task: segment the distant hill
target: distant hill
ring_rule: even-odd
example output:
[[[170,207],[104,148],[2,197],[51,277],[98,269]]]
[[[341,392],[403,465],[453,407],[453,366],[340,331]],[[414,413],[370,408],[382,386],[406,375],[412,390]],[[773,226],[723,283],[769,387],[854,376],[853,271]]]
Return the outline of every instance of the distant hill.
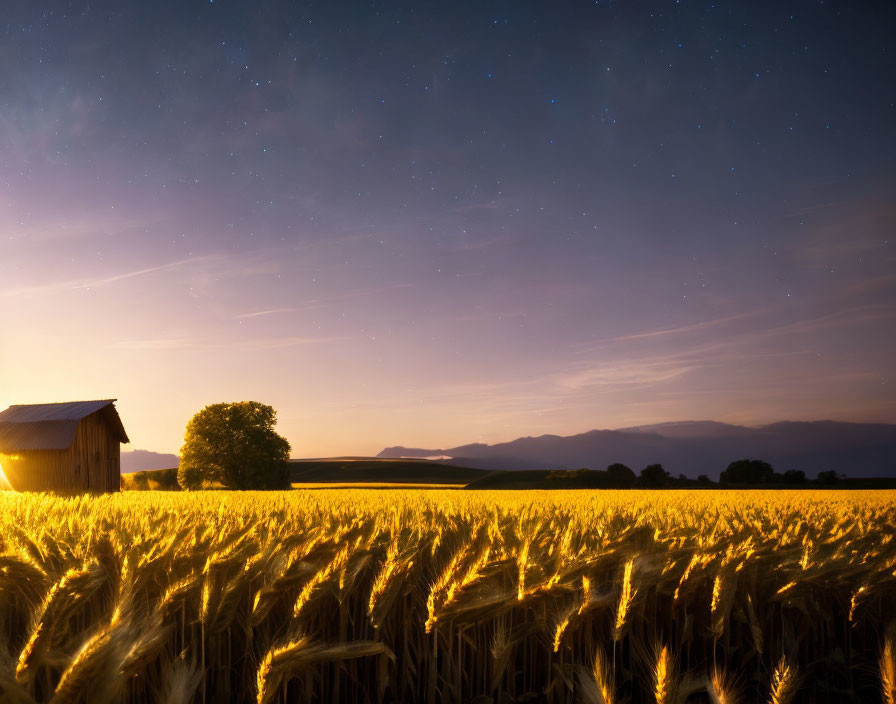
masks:
[[[323,458],[290,460],[291,483],[339,483],[376,484],[383,483],[406,484],[444,484],[466,485],[493,473],[484,470],[457,466],[434,461],[366,458]],[[129,473],[124,481],[127,489],[178,489],[176,467],[157,470],[143,470]]]
[[[616,488],[616,484],[606,476],[606,472],[584,469],[579,470],[537,470],[495,471],[468,484],[465,488],[472,490],[490,489],[515,490],[592,489],[607,489]]]
[[[179,466],[179,456],[172,454],[158,453],[145,450],[139,450],[125,451],[121,451],[121,473],[124,474],[149,470],[166,469]]]
[[[295,483],[407,483],[430,484],[467,484],[490,473],[482,469],[463,467],[436,461],[409,459],[345,458],[334,458],[330,459],[310,459],[290,460],[291,481]]]
[[[850,477],[896,477],[896,425],[852,423],[828,421],[777,423],[755,428],[705,421],[687,421],[609,430],[595,430],[572,436],[547,435],[521,438],[510,442],[488,445],[480,443],[445,449],[390,447],[377,454],[380,458],[450,456],[452,464],[502,470],[603,468],[614,462],[622,462],[637,471],[649,464],[660,463],[673,475],[684,474],[693,478],[703,473],[714,479],[734,460],[746,458],[763,459],[780,471],[799,468],[812,478],[820,471],[833,469]]]

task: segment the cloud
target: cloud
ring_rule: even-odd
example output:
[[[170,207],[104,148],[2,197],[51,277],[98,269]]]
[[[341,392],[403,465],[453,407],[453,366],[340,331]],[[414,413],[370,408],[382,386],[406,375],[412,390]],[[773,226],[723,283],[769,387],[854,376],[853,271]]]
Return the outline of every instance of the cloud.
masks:
[[[615,344],[644,342],[678,336],[687,336],[690,340],[700,333],[716,332],[717,336],[729,345],[741,345],[747,342],[781,335],[803,333],[829,328],[849,325],[862,321],[882,320],[896,316],[896,308],[888,304],[866,304],[848,305],[825,314],[802,318],[797,317],[801,302],[795,301],[786,305],[766,307],[722,317],[679,326],[651,329],[584,343],[579,347],[589,349],[600,348],[605,349]],[[806,300],[806,304],[816,308],[823,303],[833,306],[839,303],[848,303],[844,299],[850,295],[860,296],[866,293],[886,289],[896,283],[896,275],[885,275],[848,285],[837,294],[815,297]],[[756,321],[724,335],[713,329],[741,321]],[[785,322],[772,322],[787,314],[796,319]]]
[[[263,310],[240,314],[235,317],[238,319],[247,319],[294,312],[300,309],[293,307],[288,308],[282,308]]]
[[[757,340],[785,335],[810,333],[825,329],[854,325],[859,322],[870,322],[891,319],[896,316],[896,310],[892,306],[884,305],[870,304],[862,306],[856,306],[826,314],[769,327],[765,329],[746,333],[749,339]]]
[[[13,298],[25,296],[31,296],[50,295],[79,290],[90,290],[100,288],[123,281],[183,267],[187,265],[216,260],[220,258],[213,256],[205,256],[177,260],[156,266],[133,270],[111,275],[63,281],[0,291],[0,298]]]
[[[157,351],[162,351],[182,349],[187,349],[196,347],[196,342],[192,340],[183,338],[160,338],[156,339],[133,340],[117,342],[109,346],[117,349],[128,350]]]
[[[102,211],[96,202],[107,195],[98,196],[87,188],[80,190],[70,187],[63,193],[59,193],[63,186],[54,186],[57,207],[65,211],[63,216],[56,212],[35,210],[35,205],[28,198],[14,201],[14,207],[4,214],[0,224],[7,231],[11,242],[25,243],[46,252],[46,243],[51,242],[104,238],[111,241],[120,241],[126,238],[139,238],[153,231],[159,231],[167,222],[163,219],[152,217],[140,217],[117,211]],[[127,211],[132,213],[139,207],[131,206]],[[84,209],[85,201],[89,202],[91,207]]]
[[[117,273],[91,276],[30,286],[0,290],[0,298],[36,297],[57,295],[78,291],[90,291],[107,287],[124,282],[173,271],[187,271],[191,277],[192,289],[201,290],[227,276],[246,277],[269,274],[277,268],[277,263],[269,260],[273,258],[269,252],[234,254],[214,254],[194,256],[175,260],[153,266],[127,270]]]
[[[118,341],[108,346],[112,348],[122,350],[145,351],[206,350],[262,350],[279,349],[309,345],[314,345],[347,340],[356,338],[348,337],[316,337],[288,336],[284,337],[263,338],[230,342],[213,341],[205,339],[185,338],[155,338]]]
[[[416,288],[413,284],[403,283],[381,287],[351,291],[343,295],[322,299],[310,299],[293,306],[265,309],[238,314],[234,318],[241,319],[248,319],[319,309],[334,304],[376,295],[391,291]]]
[[[574,391],[578,391],[594,387],[651,386],[677,379],[693,369],[695,365],[683,364],[676,360],[656,359],[647,359],[638,361],[615,361],[595,364],[571,373],[567,373],[556,378],[556,383],[562,387]]]
[[[850,200],[824,204],[795,214],[805,220],[804,234],[792,247],[795,261],[802,266],[810,268],[828,268],[872,255],[879,262],[891,262],[893,248],[886,243],[892,239],[893,228],[896,223],[896,209],[887,193],[883,196],[875,194]]]
[[[614,337],[611,341],[616,342],[629,341],[692,333],[702,331],[734,321],[759,317],[771,311],[770,307],[756,310],[692,324],[668,328],[662,328]]]

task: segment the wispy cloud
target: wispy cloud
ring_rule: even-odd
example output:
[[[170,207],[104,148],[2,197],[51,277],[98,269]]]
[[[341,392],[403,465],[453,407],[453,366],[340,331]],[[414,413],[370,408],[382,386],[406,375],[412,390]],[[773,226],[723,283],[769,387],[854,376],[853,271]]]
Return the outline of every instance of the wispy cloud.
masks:
[[[210,350],[269,350],[330,343],[348,340],[354,338],[337,336],[326,337],[284,336],[280,337],[262,338],[230,342],[214,341],[205,339],[183,338],[157,338],[126,340],[113,343],[109,347],[121,350],[146,351]]]
[[[236,318],[241,319],[248,319],[273,315],[284,314],[295,312],[300,309],[294,307],[290,307],[288,308],[280,308],[265,310],[261,310],[237,315]]]
[[[614,361],[594,364],[581,369],[558,376],[555,381],[559,386],[574,391],[597,387],[615,387],[650,386],[670,381],[679,378],[693,369],[694,365],[686,364],[674,359],[646,359],[638,361]]]
[[[311,299],[300,302],[293,306],[264,309],[239,314],[234,317],[240,319],[249,319],[319,309],[327,306],[361,298],[373,296],[392,291],[416,288],[412,283],[402,283],[385,286],[351,291],[342,295],[319,299]]]
[[[197,343],[193,340],[182,338],[159,338],[155,339],[127,340],[114,343],[108,346],[116,349],[125,350],[160,351],[164,351],[195,348]]]
[[[856,306],[826,314],[782,324],[771,326],[761,330],[750,332],[750,339],[757,340],[786,335],[811,333],[824,329],[843,327],[854,325],[861,322],[872,322],[880,320],[887,320],[896,317],[896,307],[889,305],[870,304],[862,306]]]
[[[138,239],[150,232],[162,231],[167,223],[165,219],[151,216],[141,217],[133,213],[140,208],[135,205],[128,212],[102,211],[97,207],[85,209],[84,200],[94,206],[96,197],[93,193],[74,192],[59,196],[66,214],[61,215],[57,212],[33,212],[28,203],[19,203],[18,207],[0,215],[0,224],[8,235],[9,240],[44,248],[50,243],[55,244],[65,241],[95,239],[120,240],[130,238]]]
[[[34,286],[30,286],[8,289],[0,291],[0,298],[9,298],[43,296],[81,290],[87,291],[101,288],[124,281],[162,272],[179,269],[189,265],[211,262],[220,260],[221,256],[212,255],[181,259],[150,267],[127,271],[116,274],[53,282]]]
[[[151,277],[169,272],[182,272],[182,276],[187,277],[193,295],[198,295],[225,278],[243,278],[269,275],[281,266],[274,250],[258,250],[253,252],[230,254],[217,253],[187,257],[147,267],[126,270],[114,273],[73,278],[29,286],[12,287],[0,291],[0,299],[47,297],[75,292],[89,292],[133,280]]]
[[[768,307],[751,311],[692,324],[667,328],[662,328],[635,333],[614,337],[611,341],[618,342],[639,340],[700,332],[735,321],[760,317],[771,311]]]
[[[879,264],[893,260],[893,249],[891,244],[893,228],[896,223],[896,209],[890,196],[891,187],[885,194],[873,194],[851,200],[828,203],[813,209],[806,209],[795,214],[806,221],[805,233],[792,246],[794,260],[802,266],[813,268],[826,268],[873,255]]]
[[[860,303],[862,294],[884,290],[896,284],[896,275],[885,275],[849,284],[830,295],[815,297],[807,301],[805,307],[795,301],[786,305],[770,306],[689,324],[651,329],[581,343],[578,347],[582,349],[606,349],[618,344],[645,342],[680,336],[684,338],[678,345],[684,345],[702,333],[713,334],[722,342],[741,345],[745,340],[757,341],[770,337],[789,334],[804,333],[822,329],[850,325],[861,321],[886,319],[896,316],[896,304],[878,303]],[[830,308],[839,308],[828,313],[800,318],[799,311],[809,305],[816,307],[822,304]],[[733,325],[724,335],[717,329],[736,323],[743,323],[748,321],[747,325]],[[786,316],[792,319],[780,322]]]

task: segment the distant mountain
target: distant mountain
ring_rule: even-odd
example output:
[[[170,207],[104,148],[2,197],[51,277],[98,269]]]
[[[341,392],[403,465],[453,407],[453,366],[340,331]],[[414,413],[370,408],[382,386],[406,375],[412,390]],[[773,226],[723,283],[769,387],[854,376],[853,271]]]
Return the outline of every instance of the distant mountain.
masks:
[[[851,477],[896,477],[896,425],[835,422],[831,421],[785,422],[752,428],[709,421],[686,421],[608,430],[594,430],[574,436],[542,435],[492,445],[474,444],[445,449],[390,447],[379,453],[378,457],[422,457],[439,455],[450,456],[453,464],[489,469],[602,469],[612,462],[622,462],[637,471],[649,464],[660,463],[673,475],[684,474],[693,478],[703,473],[714,479],[734,460],[746,458],[763,459],[780,471],[799,468],[812,478],[820,471],[832,469]]]
[[[654,433],[666,437],[693,438],[745,436],[753,432],[752,428],[711,421],[679,421],[632,427],[618,429],[618,432]]]
[[[179,456],[172,454],[157,453],[145,450],[121,451],[121,473],[124,474],[148,470],[165,469],[179,466]]]

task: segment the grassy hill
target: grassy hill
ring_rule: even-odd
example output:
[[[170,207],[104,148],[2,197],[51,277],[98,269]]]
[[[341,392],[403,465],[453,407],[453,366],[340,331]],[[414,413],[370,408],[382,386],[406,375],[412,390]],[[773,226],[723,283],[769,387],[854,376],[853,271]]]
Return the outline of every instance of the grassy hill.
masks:
[[[613,488],[618,485],[607,477],[605,472],[582,469],[580,470],[528,470],[493,472],[469,483],[466,489],[538,489],[542,490],[561,489],[588,489]]]
[[[571,489],[609,489],[627,487],[614,482],[604,471],[585,470],[541,470],[491,471],[454,465],[432,460],[353,457],[290,460],[291,483],[295,485],[366,485],[371,486],[397,484],[421,486],[429,485],[462,486],[468,489],[521,489],[534,490]],[[673,480],[667,488],[745,489],[749,488],[770,489],[830,488],[835,489],[885,489],[896,490],[896,479],[876,478],[846,478],[827,485],[812,481],[801,484],[720,485],[713,482],[704,483],[693,480]],[[176,467],[162,470],[150,470],[122,475],[122,488],[132,490],[178,490]]]
[[[290,460],[291,478],[292,483],[398,483],[421,484],[469,484],[491,473],[485,470],[458,466],[430,460],[363,458],[346,457],[338,458]]]
[[[414,459],[382,459],[362,457],[330,458],[290,460],[290,481],[294,484],[350,484],[369,485],[396,484],[425,485],[466,485],[493,473],[486,470],[457,466],[440,462]],[[129,490],[178,490],[177,477],[177,468],[147,470],[122,475],[122,488]]]

